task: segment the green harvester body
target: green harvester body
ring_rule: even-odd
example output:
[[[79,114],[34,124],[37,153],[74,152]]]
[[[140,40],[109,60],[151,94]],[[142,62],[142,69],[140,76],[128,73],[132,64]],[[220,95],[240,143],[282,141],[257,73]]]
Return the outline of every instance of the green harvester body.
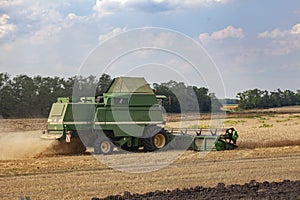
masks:
[[[136,77],[119,77],[114,79],[106,92],[100,97],[82,97],[78,102],[72,102],[71,98],[65,97],[58,98],[56,103],[52,105],[47,124],[47,137],[64,141],[66,140],[68,134],[73,138],[79,136],[84,145],[95,147],[95,142],[102,137],[109,139],[108,143],[127,149],[136,149],[147,146],[150,151],[155,150],[167,145],[175,137],[174,134],[162,129],[156,129],[165,123],[160,102],[166,97],[162,96],[156,96],[151,88],[144,78]],[[223,145],[218,145],[219,135],[192,135],[182,134],[178,137],[182,139],[193,137],[190,148],[196,150],[223,150],[227,148]],[[158,136],[152,135],[144,135],[151,129],[162,133]],[[102,144],[103,138],[96,145],[101,144],[102,151],[106,150]]]

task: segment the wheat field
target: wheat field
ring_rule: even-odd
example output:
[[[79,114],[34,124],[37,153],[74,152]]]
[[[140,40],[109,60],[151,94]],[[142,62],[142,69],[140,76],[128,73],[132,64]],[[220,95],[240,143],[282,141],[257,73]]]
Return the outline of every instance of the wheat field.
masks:
[[[239,135],[238,144],[240,148],[250,148],[271,147],[292,146],[296,145],[300,145],[300,114],[267,114],[263,115],[256,115],[246,116],[235,118],[226,118],[226,116],[222,119],[217,119],[213,120],[209,119],[199,120],[195,120],[180,122],[170,122],[166,124],[166,129],[183,127],[186,128],[206,128],[211,127],[212,124],[218,124],[226,128],[233,127],[237,130]]]

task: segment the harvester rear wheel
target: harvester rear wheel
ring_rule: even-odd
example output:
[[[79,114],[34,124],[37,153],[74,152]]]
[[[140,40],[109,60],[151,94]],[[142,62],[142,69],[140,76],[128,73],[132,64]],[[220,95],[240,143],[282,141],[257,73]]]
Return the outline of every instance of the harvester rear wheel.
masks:
[[[95,143],[94,146],[94,153],[97,154],[105,154],[103,155],[111,154],[113,151],[113,145],[111,141],[107,138],[98,138]]]
[[[169,143],[169,138],[167,133],[165,130],[158,127],[156,127],[156,130],[159,132],[154,133],[150,130],[155,130],[154,126],[153,128],[150,129],[145,131],[145,138],[143,138],[142,142],[145,151],[154,151],[162,149]],[[150,135],[150,137],[146,137],[149,135]]]
[[[166,144],[166,137],[162,134],[164,133],[159,133],[155,135],[153,139],[154,143],[154,146],[159,149],[163,148]]]

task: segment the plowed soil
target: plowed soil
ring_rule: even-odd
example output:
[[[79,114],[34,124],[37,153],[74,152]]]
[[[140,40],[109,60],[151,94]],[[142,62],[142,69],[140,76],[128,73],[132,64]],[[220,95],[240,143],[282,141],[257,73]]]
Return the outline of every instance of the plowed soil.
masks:
[[[209,199],[207,200],[216,199],[264,199],[300,199],[299,195],[300,181],[292,181],[286,180],[282,182],[274,182],[270,183],[266,181],[262,183],[259,183],[253,180],[243,185],[236,184],[227,186],[223,183],[219,183],[216,187],[210,188],[206,188],[201,186],[197,186],[193,188],[188,188],[171,190],[157,191],[147,193],[143,194],[132,194],[129,192],[125,191],[123,195],[113,195],[102,199],[95,197],[91,200],[137,200],[142,199],[155,200],[159,200],[172,199],[176,200],[197,199]]]
[[[139,161],[130,154],[119,154],[100,157],[100,161],[88,153],[79,155],[68,155],[36,156],[38,152],[25,156],[20,156],[33,147],[40,146],[40,141],[36,139],[31,144],[29,138],[35,138],[39,135],[45,124],[46,119],[26,120],[0,121],[0,162],[0,199],[19,199],[26,196],[32,199],[81,199],[104,198],[114,195],[132,195],[137,193],[142,194],[159,194],[156,198],[166,199],[165,193],[168,195],[175,194],[174,199],[191,199],[200,198],[217,199],[221,196],[225,199],[231,198],[254,199],[257,195],[270,194],[266,199],[297,199],[300,195],[299,182],[293,182],[300,180],[300,157],[299,134],[298,115],[292,115],[288,114],[261,118],[230,119],[229,125],[238,126],[241,144],[255,141],[255,136],[264,140],[232,151],[210,152],[204,155],[198,152],[187,151],[171,164],[166,166],[161,169],[146,173],[130,173],[114,169],[104,164],[103,160],[108,159],[121,165],[131,163],[132,170]],[[157,165],[167,157],[177,153],[172,151],[157,153],[138,153],[139,157],[150,161],[157,160]],[[285,129],[279,129],[289,134],[285,137],[279,136],[295,142],[285,145],[273,145],[273,147],[264,147],[264,142],[278,142],[278,133],[271,131],[281,126]],[[20,140],[12,139],[13,134],[22,136]],[[14,156],[7,156],[8,150],[14,152]],[[144,162],[143,168],[154,167]],[[209,196],[201,196],[203,191]],[[237,186],[236,184],[244,185],[247,182],[246,186]],[[271,126],[261,126],[267,123]],[[285,196],[290,192],[291,196]],[[227,194],[232,196],[225,198]],[[283,181],[288,179],[292,182]],[[250,180],[255,180],[260,183],[254,182]],[[272,137],[263,136],[267,134]],[[164,193],[154,191],[165,191]],[[216,187],[216,190],[209,187]],[[220,193],[220,196],[213,196]],[[17,127],[13,126],[16,122]],[[242,194],[245,196],[237,196]]]

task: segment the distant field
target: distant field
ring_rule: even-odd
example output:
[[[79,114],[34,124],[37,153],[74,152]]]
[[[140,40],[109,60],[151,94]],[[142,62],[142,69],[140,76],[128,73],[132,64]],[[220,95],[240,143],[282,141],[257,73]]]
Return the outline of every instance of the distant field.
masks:
[[[237,109],[238,105],[239,104],[224,104],[222,108],[220,108],[224,111],[235,111]]]
[[[300,113],[300,106],[286,106],[282,107],[275,108],[261,109],[257,109],[245,110],[239,113],[269,113],[271,112],[276,113]],[[238,106],[238,104],[224,104],[222,108],[220,108],[224,111],[235,112],[237,112],[236,109]]]
[[[24,131],[45,130],[46,126],[47,119],[43,118],[35,118],[31,119],[29,118],[27,119],[0,119],[0,133],[4,132],[23,131]]]
[[[181,118],[178,116],[170,116],[170,121],[166,124],[167,128],[178,127],[191,128],[200,127],[209,127],[213,124],[223,124],[224,127],[234,127],[238,131],[239,135],[238,144],[240,148],[248,148],[271,147],[278,147],[296,145],[300,145],[300,106],[293,106],[291,107],[286,107],[267,109],[252,110],[239,113],[232,113],[221,116],[215,116],[215,119],[211,119],[211,116],[207,114],[201,116],[199,121],[199,116],[193,115],[187,116],[185,119],[183,116],[183,124],[175,120]]]
[[[262,109],[256,109],[245,111],[243,112],[266,112],[283,113],[300,113],[300,106],[287,106],[283,107],[274,108]]]

